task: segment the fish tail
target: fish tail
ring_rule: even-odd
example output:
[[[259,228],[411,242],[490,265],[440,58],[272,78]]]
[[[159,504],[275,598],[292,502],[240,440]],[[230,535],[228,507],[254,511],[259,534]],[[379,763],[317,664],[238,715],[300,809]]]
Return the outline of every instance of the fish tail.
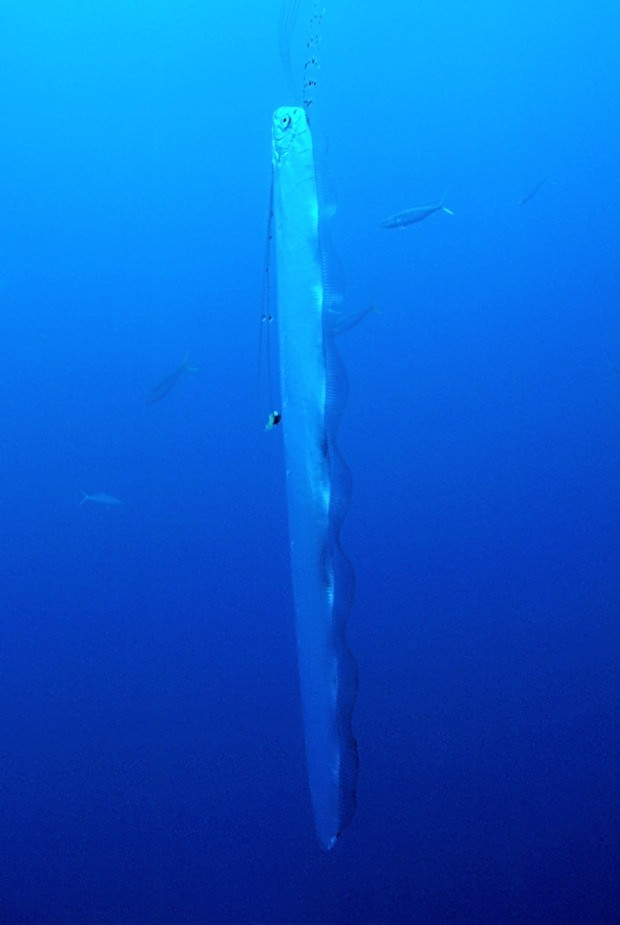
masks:
[[[448,188],[447,187],[439,203],[439,206],[443,212],[449,215],[454,215],[454,212],[446,207],[445,207],[444,203],[448,192]]]
[[[81,491],[82,496],[83,496],[79,503],[80,505],[82,504],[89,499],[89,497],[87,493],[83,491]]]
[[[193,366],[189,366],[189,357],[190,355],[188,350],[185,355],[183,359],[182,366],[186,371],[191,372],[196,372],[200,368]]]
[[[439,207],[441,211],[446,213],[446,215],[454,215],[454,212],[446,206],[443,205],[446,200],[446,196],[448,195],[448,188],[447,186],[443,195],[439,201]]]

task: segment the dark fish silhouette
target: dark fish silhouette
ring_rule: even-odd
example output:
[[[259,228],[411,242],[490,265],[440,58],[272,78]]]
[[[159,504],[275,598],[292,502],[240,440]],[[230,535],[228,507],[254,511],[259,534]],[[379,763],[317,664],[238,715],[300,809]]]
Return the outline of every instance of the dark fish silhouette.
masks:
[[[441,211],[449,215],[455,214],[451,210],[444,206],[445,192],[439,204],[428,206],[414,207],[397,213],[389,217],[381,222],[381,227],[388,228],[403,228],[415,223],[419,223],[433,214]]]
[[[150,405],[164,399],[174,387],[181,376],[186,371],[196,371],[196,368],[188,366],[189,354],[186,354],[181,365],[174,372],[163,379],[153,388],[146,399],[146,404]]]
[[[519,201],[519,205],[521,206],[525,204],[535,197],[542,187],[546,183],[553,180],[550,175],[546,175],[521,199]]]
[[[375,305],[372,301],[368,306],[354,313],[345,316],[339,315],[335,315],[329,319],[334,334],[338,335],[346,332],[354,328],[372,312],[382,313]]]

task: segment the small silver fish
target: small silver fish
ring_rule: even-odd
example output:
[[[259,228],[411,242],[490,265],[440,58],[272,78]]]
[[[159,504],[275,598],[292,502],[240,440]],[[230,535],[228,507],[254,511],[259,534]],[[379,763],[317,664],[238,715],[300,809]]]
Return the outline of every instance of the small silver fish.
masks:
[[[381,227],[390,228],[403,228],[415,223],[419,223],[433,214],[440,211],[452,216],[454,213],[443,204],[445,199],[445,193],[438,205],[415,207],[401,211],[389,217],[381,222]]]
[[[121,505],[124,503],[108,493],[103,492],[90,495],[82,491],[82,500],[78,503],[82,504],[89,501],[109,507]]]

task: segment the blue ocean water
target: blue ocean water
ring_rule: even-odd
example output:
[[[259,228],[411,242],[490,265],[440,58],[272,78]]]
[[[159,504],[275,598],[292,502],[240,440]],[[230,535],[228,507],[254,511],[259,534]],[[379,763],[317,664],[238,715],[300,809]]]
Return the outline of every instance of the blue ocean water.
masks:
[[[306,783],[290,582],[281,432],[266,433],[257,411],[256,370],[270,176],[272,111],[290,100],[278,53],[279,0],[236,6],[222,0],[3,1],[0,13],[0,353],[3,373],[2,512],[0,571],[0,922],[4,925],[271,923],[310,925],[400,925],[404,923],[615,923],[620,921],[620,240],[620,14],[615,2],[430,3],[325,4],[316,108],[327,131],[338,206],[333,235],[344,269],[351,312],[373,301],[381,309],[340,339],[351,387],[339,441],[353,473],[353,500],[341,538],[358,576],[348,635],[361,675],[354,725],[361,752],[357,815],[331,854],[316,845]],[[383,229],[379,222],[399,210],[441,200],[452,209],[401,232]],[[188,351],[192,367],[159,403],[144,403],[154,386],[177,368]],[[311,4],[302,7],[291,61],[300,72]],[[82,492],[112,494],[123,505],[81,504]],[[552,178],[523,206],[518,204],[546,175]]]

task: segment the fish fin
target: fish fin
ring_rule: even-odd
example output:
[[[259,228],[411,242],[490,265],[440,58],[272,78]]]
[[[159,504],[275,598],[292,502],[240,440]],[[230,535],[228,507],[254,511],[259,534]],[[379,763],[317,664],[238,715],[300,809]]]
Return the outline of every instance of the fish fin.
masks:
[[[190,357],[189,351],[185,353],[183,360],[182,367],[188,372],[194,372],[198,371],[199,367],[189,366],[189,355]]]
[[[442,205],[441,208],[443,212],[449,215],[454,216],[454,212],[448,208]]]
[[[84,503],[85,501],[89,500],[89,496],[86,492],[82,491],[81,492],[82,496],[83,496],[80,502],[79,503],[80,505]]]

